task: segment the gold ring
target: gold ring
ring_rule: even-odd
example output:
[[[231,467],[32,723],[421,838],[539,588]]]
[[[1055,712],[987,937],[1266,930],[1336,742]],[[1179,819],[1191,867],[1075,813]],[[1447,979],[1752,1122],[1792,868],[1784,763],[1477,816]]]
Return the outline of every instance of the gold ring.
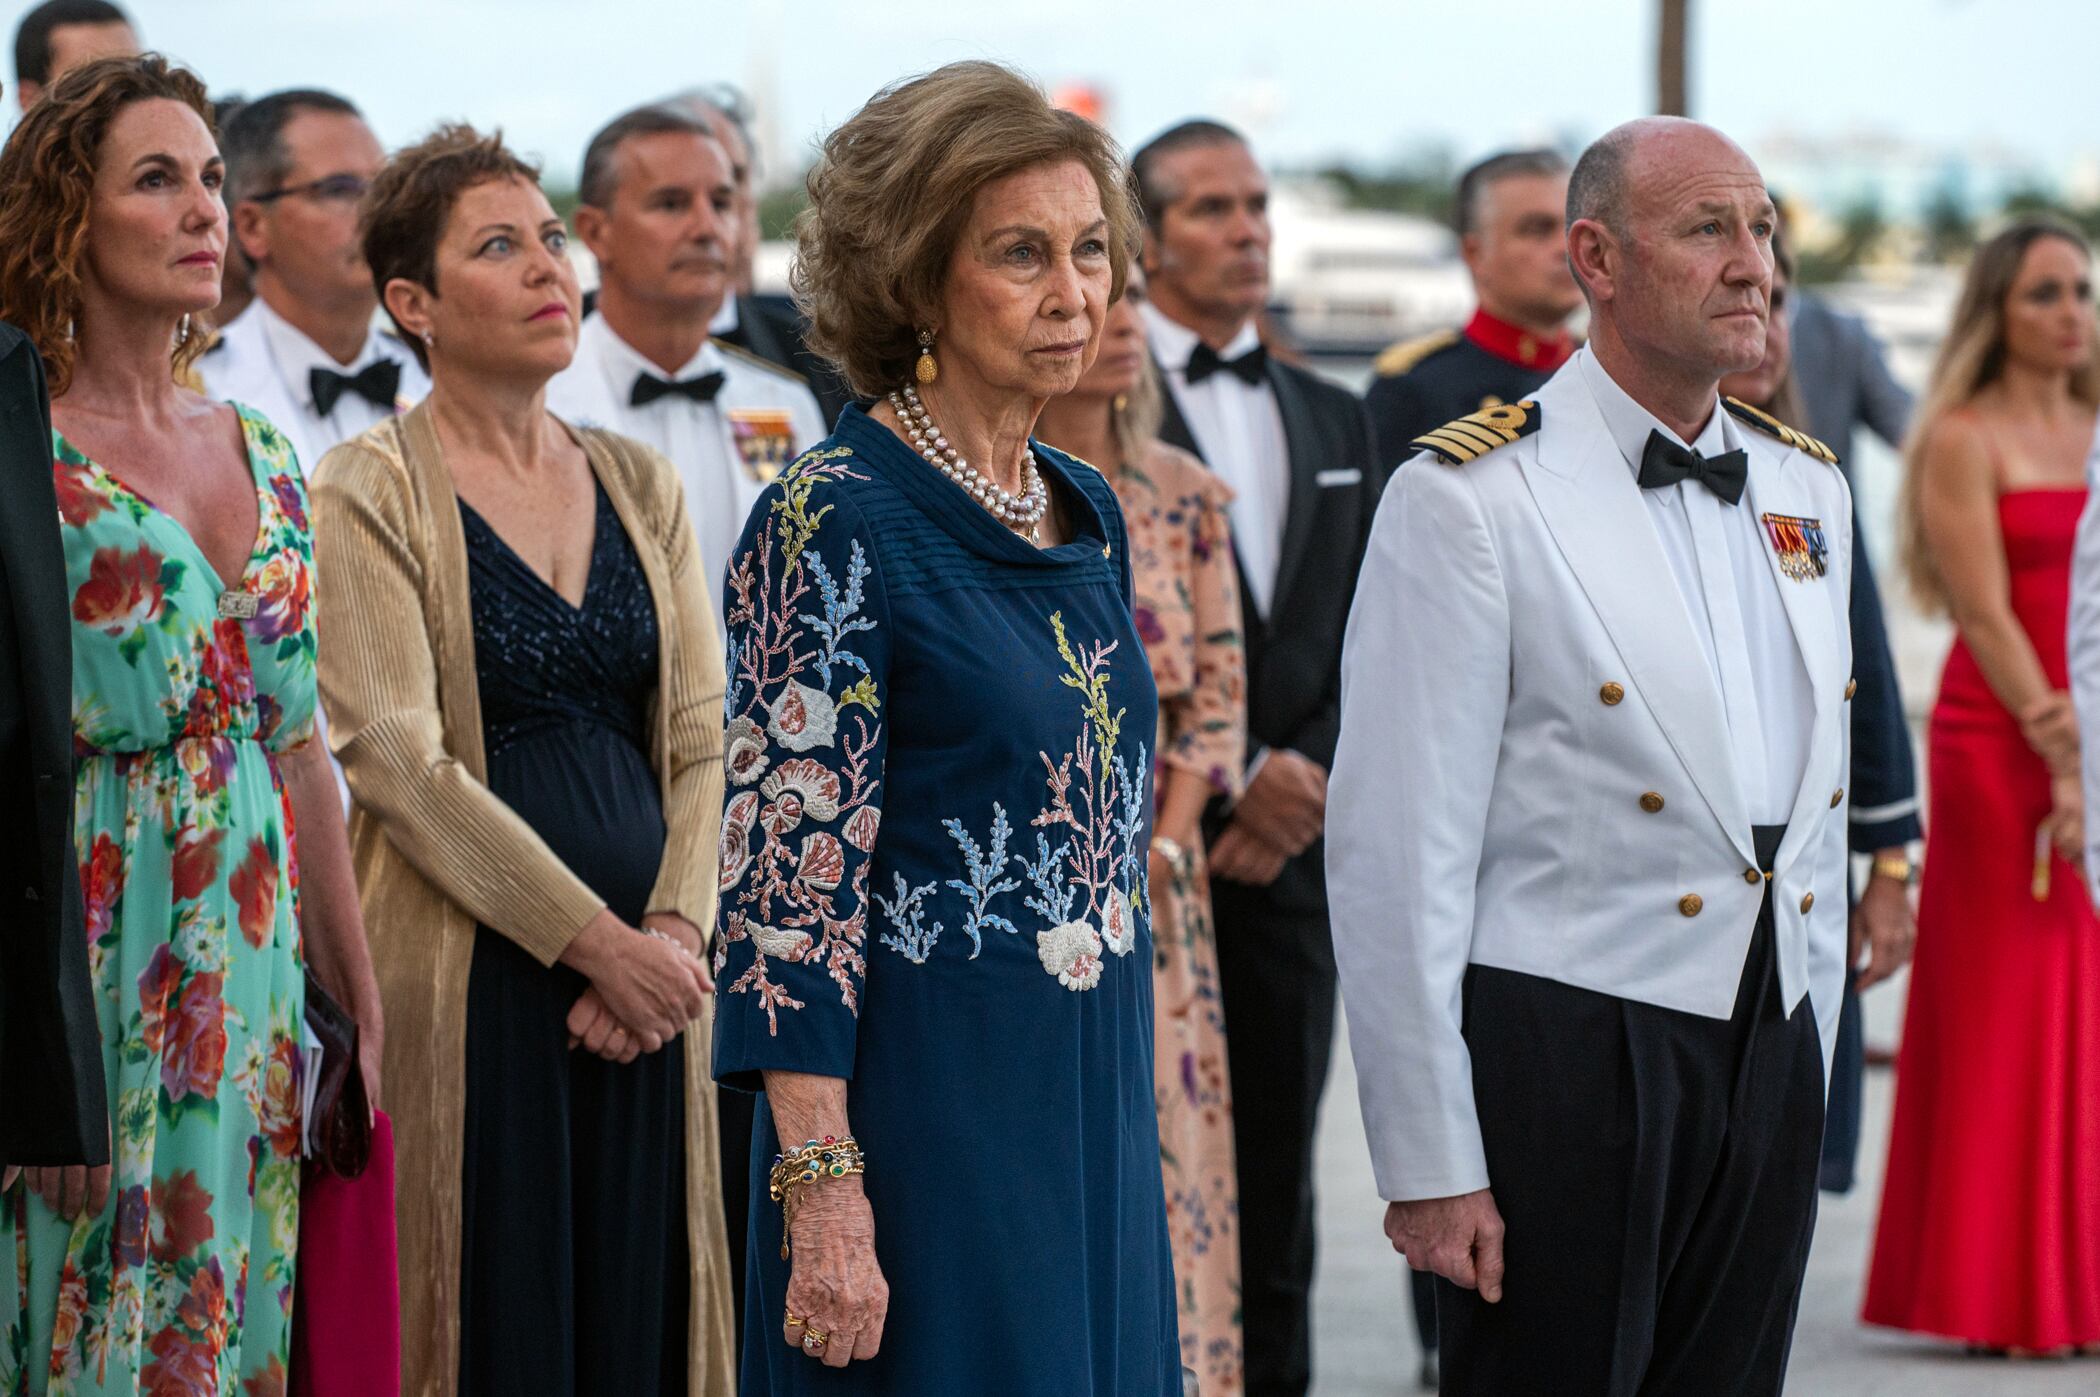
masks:
[[[805,1317],[798,1316],[790,1309],[786,1309],[785,1314],[785,1323],[787,1327],[795,1327],[808,1328],[808,1322]]]
[[[828,1342],[829,1335],[813,1329],[807,1329],[802,1344],[805,1350],[814,1353],[822,1349]]]

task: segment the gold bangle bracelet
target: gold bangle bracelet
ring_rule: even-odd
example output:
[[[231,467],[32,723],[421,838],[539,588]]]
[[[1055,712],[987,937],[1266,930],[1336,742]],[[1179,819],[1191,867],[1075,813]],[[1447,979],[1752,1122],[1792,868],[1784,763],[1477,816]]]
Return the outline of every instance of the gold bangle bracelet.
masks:
[[[784,1152],[775,1159],[769,1179],[769,1197],[783,1209],[782,1260],[790,1257],[790,1232],[802,1188],[826,1178],[842,1178],[865,1173],[865,1156],[855,1138],[826,1136],[821,1140],[810,1140],[796,1150]]]

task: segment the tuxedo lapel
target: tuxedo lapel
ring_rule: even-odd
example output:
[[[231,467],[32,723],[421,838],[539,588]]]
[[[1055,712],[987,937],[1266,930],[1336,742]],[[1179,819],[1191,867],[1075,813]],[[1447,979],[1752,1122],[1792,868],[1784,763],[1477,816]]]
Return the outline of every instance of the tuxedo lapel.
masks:
[[[1745,445],[1754,454],[1743,507],[1758,511],[1764,555],[1783,604],[1801,660],[1808,675],[1816,714],[1807,751],[1810,764],[1831,738],[1831,728],[1843,711],[1839,657],[1834,609],[1825,589],[1838,584],[1832,576],[1799,582],[1785,575],[1770,530],[1761,524],[1765,513],[1800,516],[1813,500],[1801,478],[1805,460],[1790,450],[1777,451],[1753,436]],[[1784,873],[1808,840],[1817,803],[1828,799],[1828,793],[1810,785],[1806,770],[1797,774],[1797,788],[1786,836],[1775,859],[1775,873]],[[1825,521],[1826,532],[1834,537],[1848,521]]]
[[[731,335],[721,337],[774,364],[792,367],[792,357],[789,347],[783,344],[770,317],[747,297],[738,305],[738,323]]]
[[[1189,427],[1165,372],[1155,356],[1153,361],[1162,399],[1162,418],[1158,433],[1159,439],[1190,453],[1208,468],[1210,464]],[[1251,669],[1253,652],[1266,633],[1266,622],[1251,599],[1253,595],[1239,558],[1239,549],[1234,547],[1234,562],[1242,609],[1242,631],[1250,652],[1249,664]]]
[[[1746,860],[1754,861],[1746,801],[1739,784],[1724,706],[1641,493],[1585,386],[1574,372],[1565,370],[1537,395],[1542,420],[1537,470],[1529,472],[1530,487],[1549,532],[1610,636],[1631,680],[1711,809]]]
[[[1162,441],[1186,451],[1209,464],[1200,446],[1196,441],[1179,406],[1177,398],[1165,371],[1155,356],[1152,361],[1158,384],[1163,406],[1162,418],[1158,435]]]
[[[1281,613],[1289,597],[1293,581],[1310,541],[1319,488],[1317,481],[1321,463],[1319,430],[1309,403],[1295,377],[1272,363],[1267,372],[1284,430],[1289,481],[1288,503],[1271,611]]]

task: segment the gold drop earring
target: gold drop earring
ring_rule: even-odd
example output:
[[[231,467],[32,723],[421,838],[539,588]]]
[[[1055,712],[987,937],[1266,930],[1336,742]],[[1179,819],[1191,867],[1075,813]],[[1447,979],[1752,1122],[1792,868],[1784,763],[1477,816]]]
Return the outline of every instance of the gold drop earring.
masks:
[[[938,379],[939,367],[932,351],[935,336],[931,330],[921,330],[918,334],[918,342],[920,346],[920,354],[915,367],[915,378],[921,385],[934,383]]]

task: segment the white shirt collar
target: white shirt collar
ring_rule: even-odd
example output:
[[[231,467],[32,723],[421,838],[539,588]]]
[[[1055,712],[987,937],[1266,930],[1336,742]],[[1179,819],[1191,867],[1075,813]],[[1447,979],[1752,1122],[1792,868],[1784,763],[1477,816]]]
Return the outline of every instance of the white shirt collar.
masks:
[[[711,340],[704,340],[695,354],[674,373],[667,376],[662,369],[626,342],[610,327],[602,313],[594,311],[583,323],[579,337],[597,352],[608,384],[614,390],[616,403],[625,404],[634,384],[641,374],[678,381],[726,369],[725,358]]]
[[[736,293],[732,290],[726,294],[724,300],[711,320],[709,330],[710,336],[722,336],[734,332],[740,324],[738,299]]]
[[[1170,372],[1185,374],[1189,360],[1200,341],[1198,333],[1170,317],[1148,299],[1139,308],[1147,329],[1148,340],[1156,359]],[[1219,354],[1220,359],[1233,360],[1258,347],[1260,342],[1258,325],[1251,318]]]
[[[278,370],[295,400],[310,411],[314,408],[310,379],[312,369],[323,368],[335,373],[353,375],[377,360],[399,361],[408,357],[405,351],[393,354],[376,328],[369,328],[364,346],[350,365],[343,365],[317,343],[275,311],[258,295],[243,314],[256,316],[264,341]]]
[[[1670,441],[1686,446],[1681,437],[1628,394],[1611,376],[1587,345],[1576,356],[1576,362],[1610,434],[1629,467],[1637,476],[1650,432],[1659,431]],[[1690,446],[1707,458],[1739,446],[1728,414],[1721,408],[1717,392],[1707,423]]]

